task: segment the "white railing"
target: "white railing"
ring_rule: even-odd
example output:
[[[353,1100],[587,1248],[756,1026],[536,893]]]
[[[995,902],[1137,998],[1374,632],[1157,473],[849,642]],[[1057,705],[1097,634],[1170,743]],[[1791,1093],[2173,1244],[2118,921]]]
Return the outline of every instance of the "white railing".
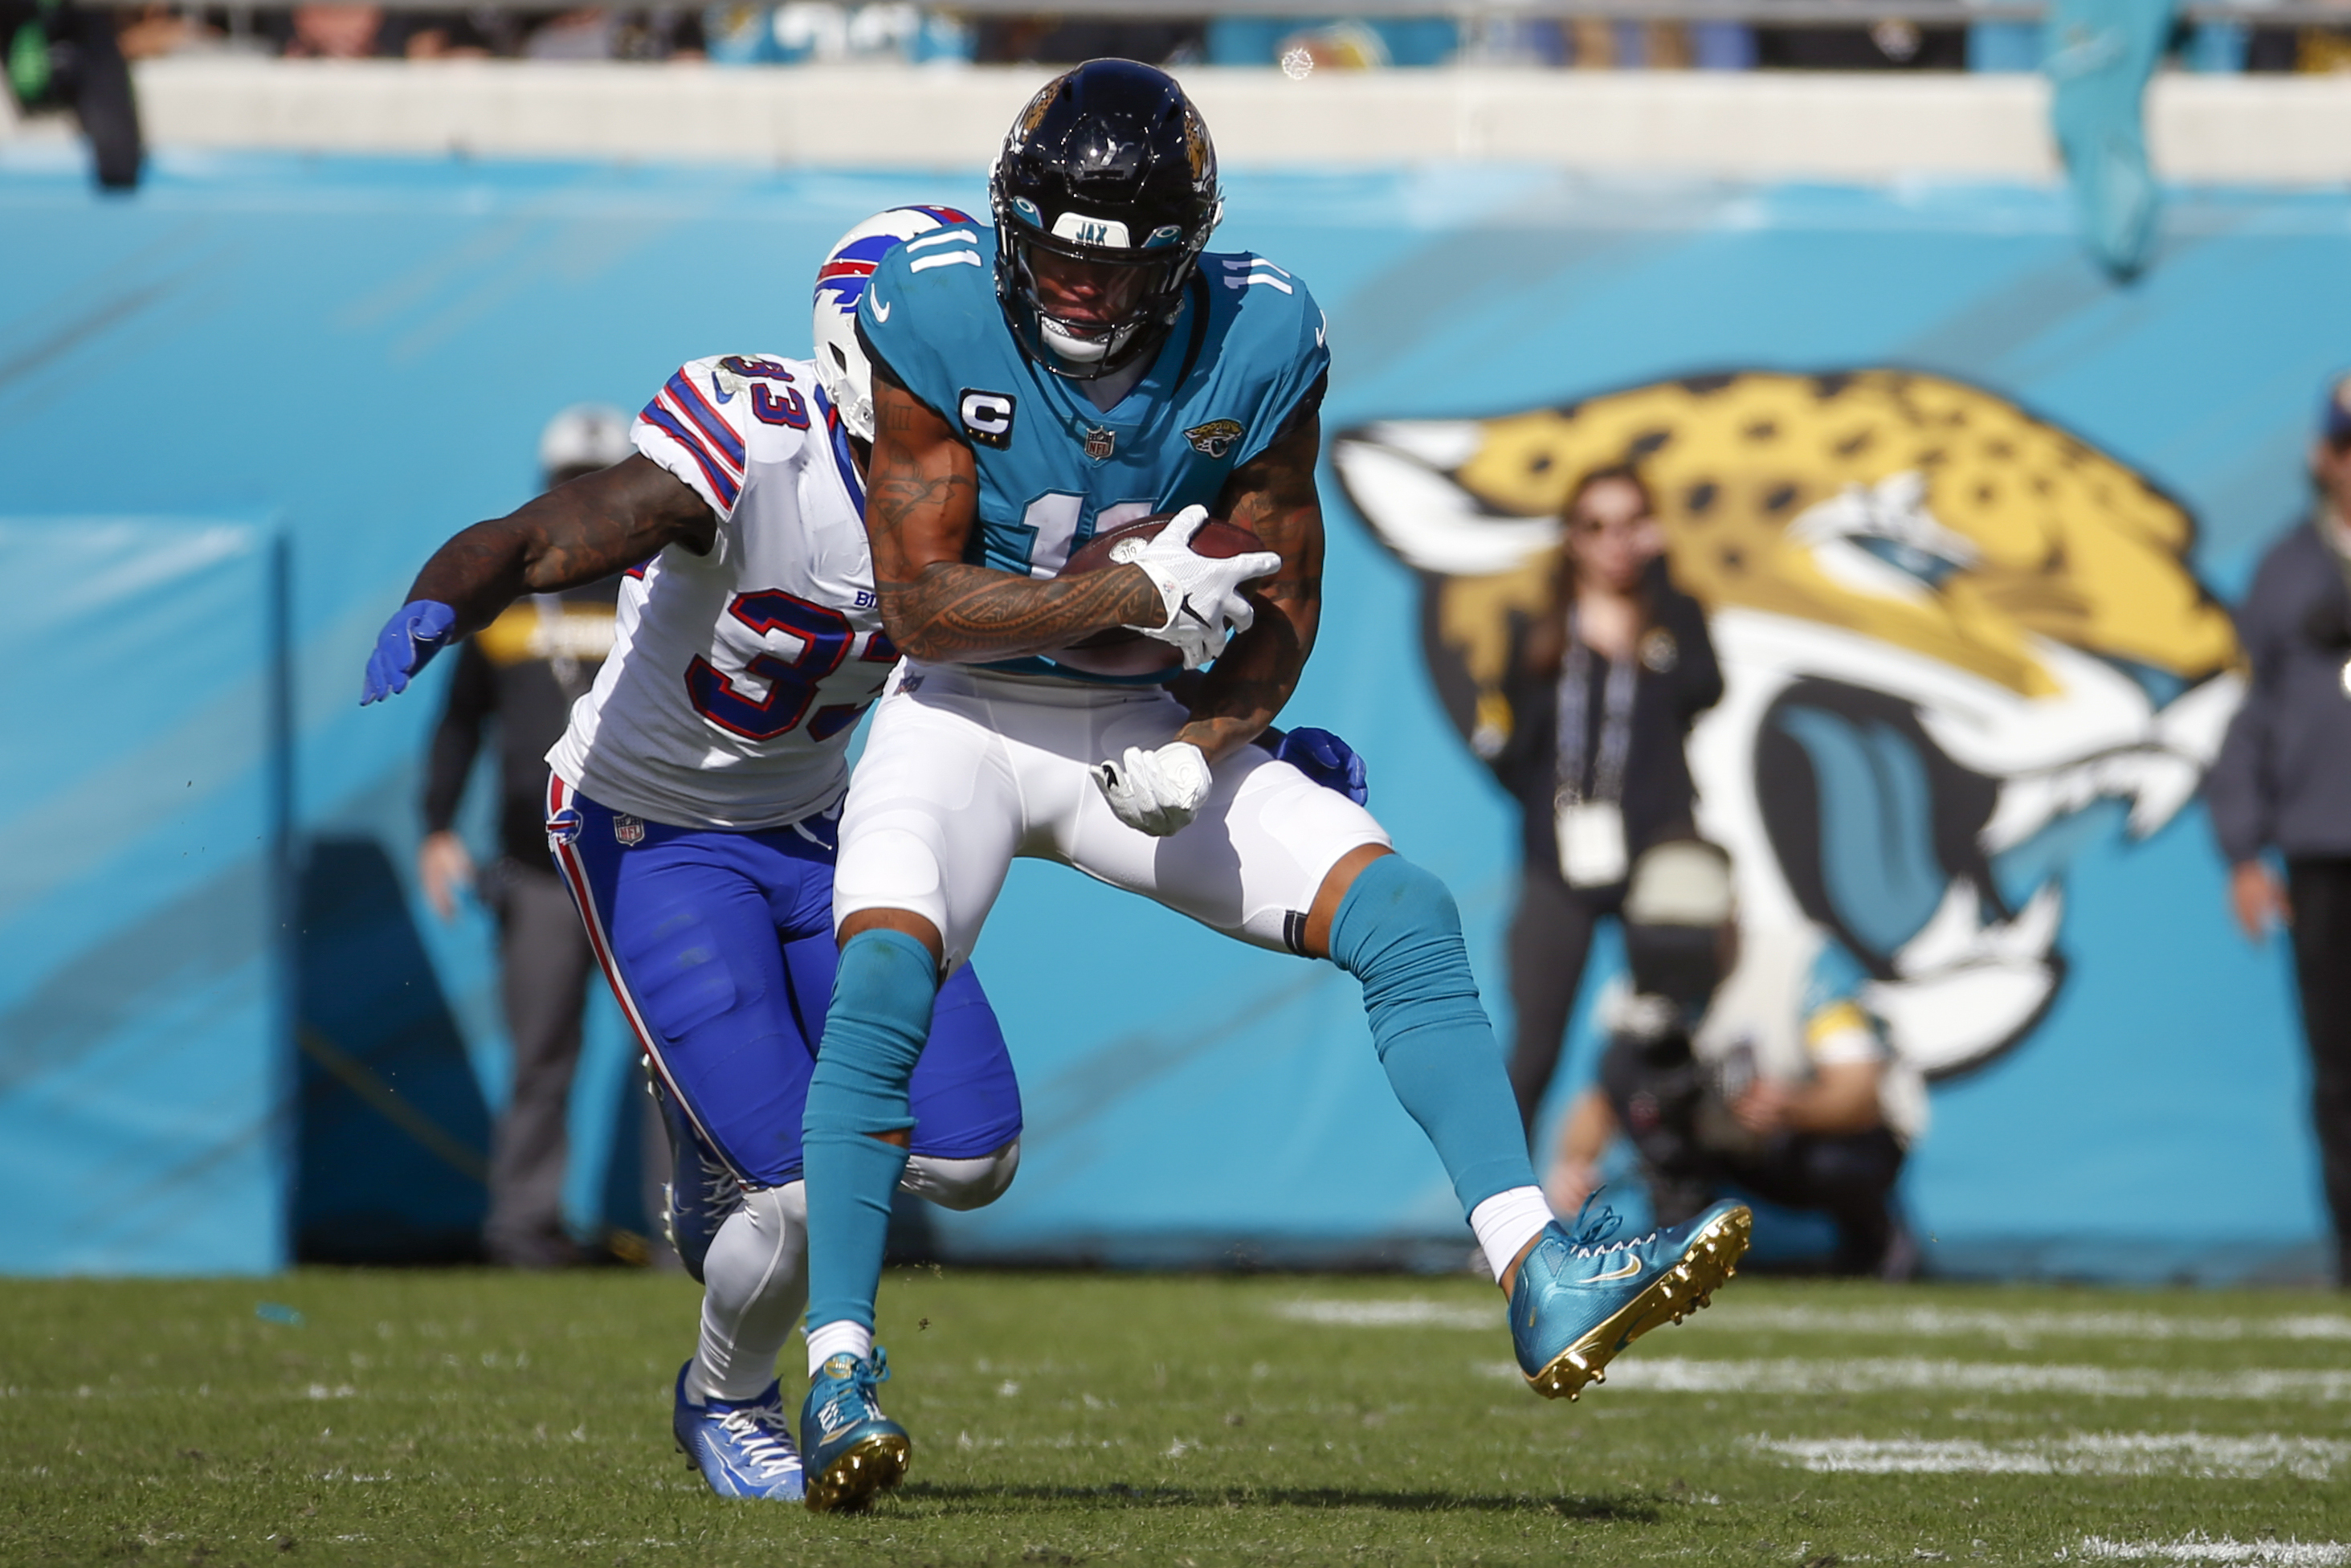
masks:
[[[1464,68],[1320,73],[1301,82],[1267,70],[1189,67],[1179,73],[1215,129],[1221,155],[1231,166],[1361,166],[1477,159],[1528,162],[1580,170],[1746,178],[2056,178],[2044,84],[2034,76],[1548,71]],[[730,161],[809,166],[977,169],[987,162],[1017,109],[1050,72],[1045,68],[841,66],[763,69],[703,66],[471,62],[302,62],[200,56],[146,62],[136,68],[142,116],[154,146],[507,156]],[[2311,184],[2351,179],[2351,78],[2163,76],[2148,92],[2148,130],[2158,172],[2178,181]]]

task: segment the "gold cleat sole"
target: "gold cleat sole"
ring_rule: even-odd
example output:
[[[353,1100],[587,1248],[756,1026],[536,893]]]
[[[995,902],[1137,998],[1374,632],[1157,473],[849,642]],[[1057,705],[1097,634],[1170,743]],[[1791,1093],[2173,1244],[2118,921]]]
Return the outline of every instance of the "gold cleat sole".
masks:
[[[1719,1218],[1693,1237],[1680,1261],[1626,1305],[1574,1343],[1527,1383],[1545,1397],[1576,1399],[1588,1385],[1604,1383],[1607,1363],[1639,1337],[1662,1325],[1679,1322],[1691,1312],[1708,1306],[1712,1293],[1736,1274],[1736,1266],[1751,1241],[1752,1212],[1742,1205]]]
[[[845,1511],[862,1509],[877,1494],[897,1485],[904,1479],[910,1463],[911,1445],[904,1436],[885,1434],[860,1440],[833,1460],[821,1476],[810,1474],[805,1481],[804,1502],[813,1511]]]

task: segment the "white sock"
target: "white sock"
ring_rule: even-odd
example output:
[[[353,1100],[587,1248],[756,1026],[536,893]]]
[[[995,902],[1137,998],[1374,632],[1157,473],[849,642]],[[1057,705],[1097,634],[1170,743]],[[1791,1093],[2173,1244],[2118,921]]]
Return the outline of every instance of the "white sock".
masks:
[[[825,1362],[834,1355],[846,1353],[861,1360],[870,1359],[872,1352],[873,1337],[871,1328],[845,1320],[817,1326],[808,1332],[809,1374],[813,1378]]]
[[[794,1182],[778,1188],[747,1190],[741,1207],[726,1219],[714,1237],[704,1265],[705,1286],[698,1347],[684,1383],[688,1398],[738,1403],[755,1399],[776,1379],[776,1362],[807,1302],[805,1184]]]
[[[1498,1283],[1522,1249],[1554,1219],[1539,1186],[1527,1186],[1496,1194],[1475,1206],[1468,1219]]]

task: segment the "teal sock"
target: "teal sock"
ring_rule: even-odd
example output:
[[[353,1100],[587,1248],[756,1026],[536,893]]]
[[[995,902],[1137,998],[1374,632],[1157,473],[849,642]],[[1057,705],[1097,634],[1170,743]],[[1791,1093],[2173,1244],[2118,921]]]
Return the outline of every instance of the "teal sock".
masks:
[[[1467,954],[1457,905],[1437,877],[1392,853],[1374,861],[1358,874],[1336,913],[1330,942],[1332,962],[1360,979],[1374,1045],[1397,1099],[1427,1135],[1452,1181],[1465,1215],[1489,1197],[1536,1184],[1522,1130],[1497,1040],[1481,1006]]]
[[[897,932],[870,929],[843,946],[819,1054],[807,1094],[802,1139],[808,1207],[810,1304],[806,1324],[811,1332],[831,1322],[852,1322],[872,1329],[893,1197],[907,1160],[907,1150],[872,1135],[911,1128],[907,1087],[929,1030],[938,982],[935,962],[919,941]]]

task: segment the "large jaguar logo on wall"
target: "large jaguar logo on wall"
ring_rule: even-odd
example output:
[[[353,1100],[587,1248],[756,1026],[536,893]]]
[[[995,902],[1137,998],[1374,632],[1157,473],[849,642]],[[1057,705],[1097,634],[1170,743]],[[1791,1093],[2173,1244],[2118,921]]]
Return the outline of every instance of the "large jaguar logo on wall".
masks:
[[[1598,465],[1634,462],[1655,493],[1675,579],[1708,609],[1729,690],[1692,738],[1702,829],[1737,856],[1743,920],[1813,922],[1844,943],[1874,974],[1870,998],[1901,1051],[1933,1077],[1976,1066],[2022,1039],[2057,996],[2065,973],[2059,940],[2067,862],[2094,834],[2150,835],[2192,798],[2242,691],[2231,621],[2187,566],[2195,521],[2180,505],[2124,463],[1989,392],[1928,374],[1868,370],[1816,375],[1756,371],[1657,382],[1563,406],[1475,420],[1392,420],[1343,432],[1332,457],[1348,497],[1384,547],[1422,576],[1425,653],[1464,738],[1494,723],[1512,620],[1540,607],[1560,537],[1556,517],[1576,476]]]

